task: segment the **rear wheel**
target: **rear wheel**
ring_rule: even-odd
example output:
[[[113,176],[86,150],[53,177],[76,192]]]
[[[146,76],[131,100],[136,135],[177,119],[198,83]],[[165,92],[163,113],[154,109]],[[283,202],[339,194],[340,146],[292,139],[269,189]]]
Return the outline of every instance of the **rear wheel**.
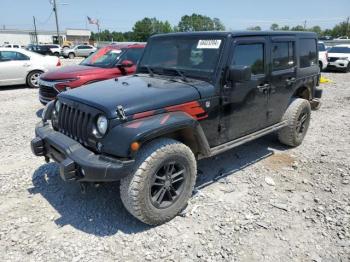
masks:
[[[129,212],[138,219],[146,224],[155,225],[164,223],[175,217],[187,204],[188,199],[191,197],[196,178],[196,160],[190,148],[180,142],[170,139],[157,139],[144,146],[140,151],[136,160],[137,170],[132,174],[121,180],[121,198],[124,205]]]
[[[68,56],[70,59],[74,59],[75,58],[75,54],[73,53],[69,53]]]
[[[42,71],[40,71],[36,70],[38,71],[34,71],[30,72],[27,76],[27,80],[26,81],[28,86],[32,88],[38,88],[39,86],[39,80],[40,76],[42,73]]]
[[[299,98],[295,98],[292,102],[287,109],[284,115],[282,120],[287,122],[287,126],[279,130],[278,135],[279,141],[283,144],[293,147],[299,146],[302,142],[307,132],[309,126],[311,115],[311,109],[310,104],[307,100]]]
[[[58,57],[60,56],[59,52],[55,52],[54,55]]]

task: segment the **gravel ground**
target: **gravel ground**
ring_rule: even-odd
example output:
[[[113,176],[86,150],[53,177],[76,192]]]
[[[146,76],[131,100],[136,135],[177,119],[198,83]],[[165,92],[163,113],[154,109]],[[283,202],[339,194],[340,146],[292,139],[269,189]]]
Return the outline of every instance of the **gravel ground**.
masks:
[[[37,98],[37,90],[25,88],[1,88],[0,93],[0,118],[2,126],[0,131],[0,256],[2,261],[154,261],[162,260],[179,261],[350,261],[350,85],[350,74],[325,73],[334,82],[324,85],[323,105],[319,111],[313,112],[311,126],[304,142],[300,147],[293,149],[282,147],[272,135],[240,147],[211,159],[202,160],[199,164],[199,174],[194,195],[185,211],[169,223],[156,227],[143,225],[126,212],[120,200],[118,183],[106,184],[88,188],[86,194],[81,194],[78,183],[65,183],[59,178],[57,166],[53,163],[45,164],[43,159],[32,156],[29,144],[42,107]]]

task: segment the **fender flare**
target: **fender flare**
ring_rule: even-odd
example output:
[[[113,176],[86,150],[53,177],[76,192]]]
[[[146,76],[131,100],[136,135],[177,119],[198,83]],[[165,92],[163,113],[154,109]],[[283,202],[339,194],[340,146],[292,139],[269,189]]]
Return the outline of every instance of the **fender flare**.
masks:
[[[138,142],[142,145],[159,137],[165,137],[185,130],[190,132],[191,138],[195,141],[198,152],[193,152],[205,156],[210,155],[210,147],[202,128],[197,120],[196,120],[187,113],[178,111],[179,112],[171,112],[159,114],[131,121],[118,125],[111,129],[101,141],[104,146],[102,152],[120,157],[133,157],[134,155],[130,148],[131,143]]]

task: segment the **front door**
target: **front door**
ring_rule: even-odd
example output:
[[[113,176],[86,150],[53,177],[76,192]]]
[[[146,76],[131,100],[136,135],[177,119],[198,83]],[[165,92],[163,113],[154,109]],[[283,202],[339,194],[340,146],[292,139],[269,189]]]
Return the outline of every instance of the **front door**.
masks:
[[[254,132],[267,126],[267,109],[269,84],[268,77],[268,48],[268,39],[265,37],[243,37],[234,39],[232,47],[231,56],[228,62],[228,66],[234,65],[237,66],[249,66],[252,72],[251,79],[245,82],[237,82],[235,81],[223,83],[222,90],[222,94],[223,100],[222,104],[220,142],[224,143]]]
[[[30,62],[30,58],[26,56],[21,53],[14,51],[0,51],[0,86],[9,85],[24,84],[26,78],[28,67],[31,66]]]
[[[268,119],[269,125],[277,124],[281,119],[287,107],[295,85],[296,79],[296,68],[295,45],[295,37],[271,37],[271,74],[270,89],[268,93],[269,97],[268,106]]]

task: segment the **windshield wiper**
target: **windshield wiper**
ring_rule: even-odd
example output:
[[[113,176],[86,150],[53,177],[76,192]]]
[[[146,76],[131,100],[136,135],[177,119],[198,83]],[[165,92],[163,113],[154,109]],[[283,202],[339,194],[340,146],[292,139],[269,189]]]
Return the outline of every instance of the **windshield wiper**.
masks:
[[[146,65],[143,65],[144,68],[146,68],[150,76],[153,77],[154,75],[154,73],[150,66]]]
[[[166,70],[170,70],[174,71],[180,76],[182,81],[187,82],[188,82],[188,80],[184,73],[182,73],[184,72],[180,70],[175,68],[166,68]]]

